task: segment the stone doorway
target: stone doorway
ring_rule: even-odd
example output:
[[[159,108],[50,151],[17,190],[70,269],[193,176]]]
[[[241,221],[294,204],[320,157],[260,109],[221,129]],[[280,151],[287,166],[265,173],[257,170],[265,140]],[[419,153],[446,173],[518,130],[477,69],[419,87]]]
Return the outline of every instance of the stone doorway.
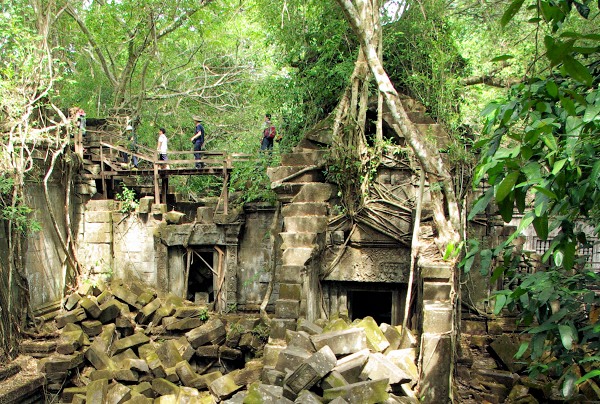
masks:
[[[184,262],[189,262],[189,267],[185,281],[186,298],[198,304],[207,303],[215,302],[215,297],[214,293],[216,285],[214,262],[215,262],[214,255],[215,256],[214,248],[194,247],[188,249],[185,255]]]

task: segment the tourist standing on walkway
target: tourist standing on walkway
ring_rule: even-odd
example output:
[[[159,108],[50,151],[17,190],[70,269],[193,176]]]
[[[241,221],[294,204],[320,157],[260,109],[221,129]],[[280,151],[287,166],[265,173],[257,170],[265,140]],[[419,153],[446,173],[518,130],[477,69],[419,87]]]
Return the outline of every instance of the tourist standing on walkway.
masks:
[[[164,128],[160,128],[159,131],[159,135],[158,139],[157,150],[159,154],[159,160],[162,161],[166,162],[167,160],[167,146],[168,140],[166,136],[166,131]],[[165,167],[163,167],[169,169],[169,167],[165,162]]]
[[[194,136],[190,138],[193,143],[194,156],[196,161],[195,168],[199,169],[204,167],[204,163],[200,162],[201,157],[205,139],[205,131],[202,122],[201,118],[198,116],[192,116],[195,124],[195,129]]]
[[[271,122],[271,114],[265,114],[263,130],[263,137],[261,143],[261,150],[273,150],[273,142],[276,135],[276,130],[275,126]]]

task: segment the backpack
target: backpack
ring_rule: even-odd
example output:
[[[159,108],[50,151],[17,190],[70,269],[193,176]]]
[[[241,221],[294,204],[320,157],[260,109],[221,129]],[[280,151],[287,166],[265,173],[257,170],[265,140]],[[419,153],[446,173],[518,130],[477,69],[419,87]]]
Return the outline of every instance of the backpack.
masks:
[[[275,138],[276,134],[276,130],[274,126],[269,126],[271,127],[265,128],[264,133],[264,137],[271,139]]]

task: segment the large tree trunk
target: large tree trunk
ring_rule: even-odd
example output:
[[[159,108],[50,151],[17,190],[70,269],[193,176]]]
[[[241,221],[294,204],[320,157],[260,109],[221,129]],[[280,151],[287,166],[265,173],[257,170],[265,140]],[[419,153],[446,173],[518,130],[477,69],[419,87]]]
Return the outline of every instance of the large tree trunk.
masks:
[[[426,172],[430,185],[438,183],[439,187],[429,187],[432,198],[434,220],[438,234],[436,241],[442,256],[448,246],[456,245],[460,239],[459,230],[460,226],[458,202],[455,194],[453,180],[449,170],[439,153],[435,151],[431,145],[424,141],[416,126],[410,121],[397,92],[384,69],[375,46],[378,8],[375,0],[375,6],[369,1],[337,0],[344,12],[353,30],[357,36],[371,72],[375,78],[379,91],[383,95],[384,101],[392,116],[395,129],[399,131],[413,151],[422,168]]]

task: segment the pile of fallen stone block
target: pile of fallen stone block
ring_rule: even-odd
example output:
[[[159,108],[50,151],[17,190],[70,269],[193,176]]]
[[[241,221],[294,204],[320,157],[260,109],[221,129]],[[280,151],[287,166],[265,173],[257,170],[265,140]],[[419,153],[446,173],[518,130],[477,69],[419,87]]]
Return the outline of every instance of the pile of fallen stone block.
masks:
[[[158,296],[154,290],[143,286],[114,281],[107,285],[85,286],[65,299],[63,311],[54,318],[56,339],[46,341],[40,347],[31,341],[25,341],[23,346],[38,353],[38,370],[46,375],[46,390],[53,400],[65,403],[201,403],[362,403],[416,403],[415,386],[419,375],[415,365],[416,341],[409,331],[402,335],[399,328],[384,324],[379,325],[370,317],[352,322],[343,319],[308,321],[300,319],[294,329],[285,331],[285,340],[271,338],[267,344],[269,329],[256,317],[244,315],[219,315],[208,310],[211,306],[194,304],[174,295]]]
[[[265,346],[263,375],[261,381],[254,382],[247,390],[236,393],[227,403],[247,403],[333,403],[337,404],[348,403],[364,404],[375,403],[419,403],[413,390],[419,377],[415,363],[416,341],[409,331],[402,336],[400,329],[386,324],[377,325],[373,318],[367,317],[350,323],[340,318],[329,322],[318,320],[314,323],[300,319],[296,330],[286,330],[286,341],[278,344],[271,342]]]
[[[256,331],[259,325],[258,318],[237,316],[226,320],[208,312],[207,306],[197,305],[172,295],[160,297],[151,289],[115,281],[106,286],[82,287],[66,299],[63,312],[56,316],[54,321],[59,337],[54,343],[55,351],[38,361],[38,370],[46,375],[48,393],[59,397],[62,403],[217,403],[228,397],[231,383],[244,386],[259,380],[263,368],[262,361],[253,359],[257,352],[261,352],[266,338]]]

